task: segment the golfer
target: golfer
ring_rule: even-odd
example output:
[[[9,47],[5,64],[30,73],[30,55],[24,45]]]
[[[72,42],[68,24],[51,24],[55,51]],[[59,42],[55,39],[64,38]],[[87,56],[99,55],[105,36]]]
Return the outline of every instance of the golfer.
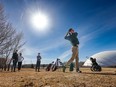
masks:
[[[68,61],[63,68],[63,72],[65,72],[67,66],[71,64],[69,63],[72,63],[75,58],[75,66],[76,72],[80,72],[78,73],[82,72],[79,70],[79,50],[78,49],[79,45],[79,41],[77,37],[78,35],[77,31],[76,33],[73,28],[70,28],[65,36],[65,39],[70,41],[72,45],[72,56]]]

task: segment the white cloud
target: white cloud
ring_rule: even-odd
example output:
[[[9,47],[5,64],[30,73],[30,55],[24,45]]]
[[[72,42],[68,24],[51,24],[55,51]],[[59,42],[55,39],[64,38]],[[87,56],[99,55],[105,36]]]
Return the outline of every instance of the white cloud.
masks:
[[[39,48],[40,53],[41,52],[45,52],[59,47],[66,44],[66,42],[65,41],[61,39],[57,39],[56,41],[52,41],[51,43],[46,43],[44,47]]]
[[[47,54],[48,56],[47,52],[50,52],[48,51],[55,49],[59,49],[57,48],[63,45],[67,46],[64,44],[66,44],[64,40],[61,38],[57,38],[57,40],[55,41],[53,40],[54,43],[52,44],[51,45],[52,41],[51,43],[47,43],[47,46],[45,42],[45,44],[41,44],[43,45],[39,47],[28,46],[26,45],[24,46],[22,51],[20,52],[22,52],[25,59],[25,63],[31,63],[31,60],[34,64],[36,61],[36,57],[38,53],[39,52],[40,52],[42,57],[44,57],[44,58],[43,60],[42,58],[42,63],[45,63],[46,60],[48,64],[49,63],[54,60],[46,58],[45,57]]]
[[[63,62],[64,58],[65,58],[71,55],[71,50],[68,50],[66,51],[57,58],[60,58]]]

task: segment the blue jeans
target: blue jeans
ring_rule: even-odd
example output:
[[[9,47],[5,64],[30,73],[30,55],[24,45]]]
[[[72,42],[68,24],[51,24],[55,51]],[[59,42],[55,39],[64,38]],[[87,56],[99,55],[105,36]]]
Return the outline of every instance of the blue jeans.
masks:
[[[13,60],[13,65],[11,69],[12,72],[14,69],[14,73],[16,68],[17,62],[19,60]]]

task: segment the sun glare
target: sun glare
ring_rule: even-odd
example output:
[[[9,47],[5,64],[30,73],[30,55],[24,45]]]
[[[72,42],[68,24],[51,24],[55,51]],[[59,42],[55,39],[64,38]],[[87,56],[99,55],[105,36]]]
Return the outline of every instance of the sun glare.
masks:
[[[48,26],[49,21],[48,23],[48,17],[46,15],[39,12],[38,13],[34,13],[31,17],[31,23],[36,30],[41,31],[45,31]]]

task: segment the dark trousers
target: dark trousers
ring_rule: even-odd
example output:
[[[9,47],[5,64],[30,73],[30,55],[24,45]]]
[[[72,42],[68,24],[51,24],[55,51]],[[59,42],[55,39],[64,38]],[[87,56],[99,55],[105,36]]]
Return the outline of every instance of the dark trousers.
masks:
[[[15,70],[14,71],[14,73],[16,68],[17,62],[17,60],[13,60],[13,65],[11,71]]]
[[[36,72],[38,70],[39,72],[40,66],[41,61],[37,61],[36,66]]]
[[[18,70],[20,70],[22,66],[22,62],[18,62]]]

